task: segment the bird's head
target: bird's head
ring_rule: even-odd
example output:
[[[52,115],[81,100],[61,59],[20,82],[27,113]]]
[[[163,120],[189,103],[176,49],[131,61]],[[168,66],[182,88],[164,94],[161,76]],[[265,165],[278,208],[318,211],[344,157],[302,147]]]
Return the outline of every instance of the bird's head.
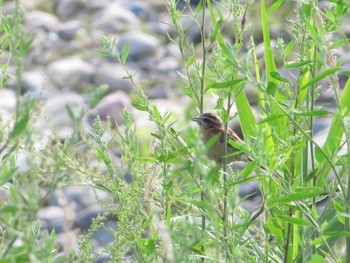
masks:
[[[205,113],[198,117],[192,118],[192,121],[196,122],[200,125],[199,126],[205,129],[215,128],[219,128],[223,127],[223,123],[221,119],[216,115],[213,113]]]

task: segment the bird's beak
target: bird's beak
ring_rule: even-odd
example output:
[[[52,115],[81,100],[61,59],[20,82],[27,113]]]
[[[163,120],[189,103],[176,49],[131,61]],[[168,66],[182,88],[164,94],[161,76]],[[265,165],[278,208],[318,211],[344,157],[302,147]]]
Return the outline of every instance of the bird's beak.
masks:
[[[199,117],[195,117],[191,119],[193,121],[199,123],[201,123],[201,119]]]

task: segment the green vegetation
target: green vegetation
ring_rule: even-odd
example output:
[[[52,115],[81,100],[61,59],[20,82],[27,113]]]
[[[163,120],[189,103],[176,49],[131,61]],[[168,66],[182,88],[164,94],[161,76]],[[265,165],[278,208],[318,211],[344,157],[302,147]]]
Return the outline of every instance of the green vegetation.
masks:
[[[201,42],[196,46],[188,40],[182,20],[184,12],[176,8],[176,0],[169,0],[169,12],[178,35],[170,41],[176,42],[182,55],[184,70],[179,73],[179,85],[192,102],[190,108],[184,110],[183,119],[177,122],[190,123],[190,118],[204,112],[208,98],[217,98],[214,110],[226,123],[239,116],[245,142],[240,148],[255,159],[241,171],[233,171],[226,163],[221,170],[206,158],[206,146],[202,142],[197,128],[187,125],[181,129],[171,112],[162,113],[144,93],[144,87],[136,85],[126,64],[128,46],[119,52],[115,47],[115,42],[103,37],[101,54],[115,57],[124,66],[127,78],[134,84],[136,96],[132,106],[146,113],[153,124],[153,132],[149,134],[149,142],[141,142],[137,135],[138,127],[127,108],[122,112],[123,126],[115,128],[107,127],[97,117],[89,135],[82,131],[81,125],[84,112],[77,116],[67,108],[76,125],[73,135],[62,142],[58,139],[39,150],[35,145],[38,136],[32,131],[39,108],[35,101],[21,95],[20,85],[23,59],[30,47],[31,40],[20,27],[22,16],[17,2],[16,14],[1,18],[1,33],[0,52],[9,51],[8,63],[2,65],[1,89],[6,83],[8,66],[12,63],[16,64],[17,108],[10,124],[0,119],[0,186],[6,197],[0,200],[0,262],[94,262],[99,253],[92,253],[92,237],[109,215],[117,218],[118,230],[111,230],[116,240],[104,250],[110,255],[110,262],[136,261],[135,262],[350,262],[350,165],[349,154],[339,155],[341,147],[350,148],[349,112],[350,108],[350,80],[341,90],[337,74],[348,74],[342,70],[342,61],[333,55],[334,48],[350,48],[340,25],[350,6],[346,1],[329,1],[329,8],[319,9],[317,0],[295,1],[295,13],[289,22],[283,21],[290,29],[291,40],[278,38],[274,47],[270,35],[270,17],[276,16],[285,3],[279,0],[270,5],[261,0],[259,11],[260,23],[250,24],[249,14],[250,4],[240,4],[238,0],[224,1],[214,5],[208,0],[204,9],[201,3],[196,7],[187,6],[186,16],[194,21],[201,33]],[[53,191],[61,186],[89,184],[112,195],[111,203],[100,204],[108,211],[95,219],[88,233],[79,238],[79,252],[67,251],[59,257],[55,250],[56,234],[43,231],[35,215]],[[239,184],[258,180],[264,201],[264,212],[252,221],[253,215],[239,206],[237,191]],[[315,141],[313,131],[314,118],[331,116],[333,120],[324,145],[320,147]],[[254,39],[249,27],[262,27],[264,58],[258,61]],[[259,113],[263,118],[257,121],[244,91],[249,86],[257,91]],[[335,110],[331,111],[317,101],[322,88],[334,92]],[[90,107],[94,107],[103,95],[104,87],[100,87],[91,97]],[[16,160],[20,154],[26,157],[29,168],[19,172]],[[118,166],[114,164],[111,153],[116,149],[120,149],[122,164]],[[88,147],[84,154],[76,154],[75,147],[82,140]],[[329,200],[321,212],[315,206],[327,193]],[[298,70],[295,79],[282,76],[281,70]],[[128,172],[132,175],[132,183],[127,183],[121,175]],[[222,31],[230,27],[230,42]],[[234,104],[237,109],[237,116],[229,115]],[[105,133],[115,134],[109,141],[105,140]],[[335,178],[329,183],[330,172]],[[125,257],[132,252],[134,257]]]

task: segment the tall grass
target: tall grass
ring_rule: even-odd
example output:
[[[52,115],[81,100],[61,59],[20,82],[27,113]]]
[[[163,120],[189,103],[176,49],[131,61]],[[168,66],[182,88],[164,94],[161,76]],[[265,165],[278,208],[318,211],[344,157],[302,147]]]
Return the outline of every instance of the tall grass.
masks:
[[[184,60],[185,75],[181,73],[181,85],[185,94],[192,98],[200,115],[208,97],[215,95],[218,99],[214,109],[227,125],[231,117],[231,108],[235,102],[245,140],[243,147],[255,160],[240,173],[233,173],[227,165],[220,171],[211,168],[211,164],[205,161],[198,172],[195,158],[192,166],[180,157],[173,163],[168,163],[167,181],[173,177],[171,187],[181,190],[181,200],[195,197],[199,192],[198,201],[193,199],[182,207],[175,206],[177,198],[175,193],[167,200],[175,200],[167,205],[165,222],[174,247],[175,258],[179,260],[206,260],[210,261],[255,260],[262,262],[315,262],[322,260],[333,262],[349,258],[342,250],[342,239],[348,247],[349,226],[347,201],[348,163],[345,156],[337,156],[342,144],[348,145],[345,125],[348,112],[348,83],[341,92],[337,76],[341,68],[341,61],[336,59],[332,53],[335,47],[348,44],[342,33],[338,21],[347,11],[348,6],[340,2],[332,3],[328,9],[320,10],[317,1],[297,2],[295,16],[290,24],[292,40],[286,44],[284,39],[277,39],[277,48],[271,45],[269,17],[277,13],[283,6],[280,0],[267,8],[265,1],[261,1],[260,10],[264,49],[263,71],[259,66],[255,50],[254,36],[246,38],[245,32],[249,5],[242,5],[235,1],[228,3],[224,1],[215,6],[209,1],[204,2],[212,24],[204,26],[206,13],[203,2],[194,9],[188,4],[186,13],[176,9],[175,1],[169,1],[169,10],[178,33],[177,43]],[[240,183],[258,179],[264,199],[264,214],[255,222],[249,219],[249,214],[239,208],[236,196],[237,187]],[[202,59],[197,61],[194,47],[186,38],[186,30],[181,22],[183,16],[190,17],[201,31]],[[314,140],[313,128],[314,118],[333,115],[333,121],[325,144],[321,146]],[[334,93],[337,107],[334,112],[316,104],[320,88],[329,88],[319,86],[320,81],[326,81]],[[258,91],[260,113],[263,118],[257,122],[244,91],[249,84]],[[192,139],[184,140],[189,132],[196,139],[196,132],[191,129],[180,134],[169,127],[168,133],[184,146],[191,149]],[[293,81],[281,75],[280,69],[297,69],[299,73]],[[226,42],[222,30],[228,22],[233,29],[232,42]],[[322,212],[315,208],[325,192],[330,198]],[[203,147],[194,147],[188,157],[197,156],[202,163]],[[337,43],[330,42],[330,35],[340,32]],[[278,51],[283,63],[277,69],[275,61]],[[328,184],[328,177],[331,169],[336,180]],[[175,175],[179,168],[182,172],[180,181]],[[188,184],[192,185],[191,195],[187,195]],[[179,232],[174,229],[181,229],[182,243],[178,238]],[[223,200],[223,204],[213,205],[219,200]],[[207,35],[207,28],[213,28]],[[255,176],[250,172],[255,169]],[[169,210],[172,216],[170,221]]]
[[[82,115],[77,117],[68,109],[77,125],[72,136],[63,143],[58,140],[39,150],[34,147],[33,122],[36,105],[32,100],[20,97],[20,84],[17,89],[18,105],[11,124],[5,124],[0,139],[1,153],[0,187],[8,193],[8,199],[1,202],[0,262],[94,262],[100,254],[108,254],[111,262],[133,261],[140,262],[350,262],[350,228],[349,215],[350,189],[349,154],[340,155],[341,147],[349,147],[349,134],[350,84],[340,87],[338,76],[342,71],[342,62],[332,54],[337,47],[350,47],[340,25],[342,18],[347,14],[349,5],[342,1],[330,1],[328,7],[321,10],[315,0],[295,2],[295,12],[289,21],[282,21],[289,28],[291,39],[270,39],[271,20],[285,6],[282,0],[268,6],[265,2],[242,4],[237,0],[214,2],[207,0],[194,7],[188,3],[184,10],[177,9],[175,0],[169,0],[169,11],[177,37],[169,40],[177,43],[183,60],[183,70],[179,72],[179,86],[192,103],[182,117],[158,108],[145,94],[143,86],[137,85],[127,63],[128,45],[121,50],[116,50],[116,41],[103,37],[101,54],[114,57],[124,66],[126,76],[134,86],[136,95],[132,104],[135,109],[146,113],[153,126],[147,142],[139,137],[137,131],[142,129],[126,108],[122,115],[124,125],[114,128],[104,125],[98,117],[88,134],[81,130]],[[89,231],[79,239],[79,250],[55,257],[55,233],[43,232],[35,214],[51,193],[60,185],[87,184],[107,192],[112,196],[112,203],[100,203],[107,211],[95,219]],[[217,102],[213,109],[225,122],[225,141],[232,143],[226,137],[229,121],[239,117],[244,139],[243,145],[234,145],[254,158],[242,171],[236,171],[227,163],[221,169],[207,159],[206,152],[209,146],[202,143],[200,130],[189,125],[190,118],[208,110],[208,103],[214,96]],[[18,8],[14,17],[2,17],[1,29],[3,34],[1,50],[9,49],[11,54],[8,64],[2,65],[1,88],[6,82],[7,68],[12,61],[17,62],[16,80],[20,83],[23,58],[31,45],[20,26],[21,14]],[[261,208],[251,212],[243,209],[237,196],[238,187],[248,181],[258,181],[264,201]],[[111,230],[116,240],[101,252],[93,250],[92,237],[108,218],[114,218],[118,224],[118,230]],[[313,131],[315,119],[325,116],[333,119],[324,144],[319,146]],[[200,32],[199,50],[187,37],[183,18],[190,19]],[[321,89],[328,89],[334,93],[334,111],[320,104],[318,98]],[[265,55],[259,61],[257,52],[253,27],[261,27]],[[17,170],[16,156],[23,151],[30,161],[30,168],[21,175]],[[248,87],[255,89],[258,99],[258,106],[254,109],[245,92]],[[94,106],[102,96],[104,88],[100,87],[91,97],[90,107]],[[88,145],[85,153],[76,154],[73,147],[82,140]],[[121,150],[120,164],[114,162],[113,149]],[[297,70],[297,76],[285,77],[282,70]],[[318,203],[327,196],[327,204],[320,211]],[[132,181],[127,183],[123,177],[126,172],[132,174]],[[253,14],[262,20],[253,25]],[[260,120],[253,114],[254,110],[259,110]],[[115,134],[109,140],[104,139],[108,133]],[[38,194],[45,188],[44,198]],[[260,11],[252,13],[255,7]]]

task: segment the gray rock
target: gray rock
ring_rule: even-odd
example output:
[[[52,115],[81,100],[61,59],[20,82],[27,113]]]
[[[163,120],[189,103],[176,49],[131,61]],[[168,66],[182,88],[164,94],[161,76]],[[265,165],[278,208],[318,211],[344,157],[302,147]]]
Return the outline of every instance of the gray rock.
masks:
[[[56,0],[55,3],[55,11],[59,18],[65,19],[71,17],[76,16],[80,14],[86,10],[86,5],[85,0]]]
[[[127,2],[123,3],[123,7],[130,11],[135,15],[142,20],[150,20],[156,16],[154,12],[151,9],[148,4],[147,4],[142,1],[125,1]]]
[[[330,116],[326,116],[328,117],[318,118],[314,118],[314,135],[315,135],[321,132],[325,129],[326,129],[331,126],[332,120],[333,118]]]
[[[96,263],[104,263],[110,261],[112,258],[113,257],[107,254],[106,255],[102,255],[98,256],[98,258],[93,262]]]
[[[58,28],[57,33],[60,38],[65,41],[68,41],[73,40],[76,34],[80,28],[82,23],[80,22],[82,21],[74,20],[76,21],[71,21],[64,23],[60,24]]]
[[[98,242],[99,246],[104,247],[111,245],[115,240],[115,236],[113,235],[111,231],[115,232],[116,230],[117,232],[117,225],[115,222],[111,221],[107,221],[104,225],[104,226],[100,228],[94,233],[93,238]]]
[[[128,42],[129,46],[129,55],[128,59],[140,60],[141,59],[154,55],[160,43],[159,43],[158,39],[153,36],[152,35],[137,31],[132,31],[134,32],[129,32],[122,34],[119,40],[118,45],[118,49],[121,50]]]
[[[132,92],[133,86],[130,80],[124,78],[126,75],[125,71],[121,65],[117,64],[105,63],[99,67],[98,66],[94,76],[93,83],[97,86],[99,86],[103,84],[107,84],[109,87],[109,92],[112,92],[120,90],[130,94],[131,90]],[[137,81],[137,78],[134,79]]]
[[[62,221],[63,221],[64,217],[64,213],[63,209],[57,206],[51,206],[47,207],[43,207],[38,211],[37,215],[38,219],[43,220],[49,222],[59,219]]]
[[[58,252],[65,251],[78,251],[79,247],[77,242],[77,238],[75,234],[76,233],[69,232],[71,233],[60,233],[56,235],[56,240],[55,253],[56,255],[60,255],[60,253]],[[64,257],[64,259],[67,259],[67,255],[65,252]]]
[[[4,110],[8,111],[12,111],[15,109],[16,105],[16,96],[14,91],[4,88],[2,89],[0,89],[0,111]]]
[[[27,25],[28,25],[31,30],[38,29],[36,28],[41,28],[45,30],[46,31],[56,31],[59,24],[59,21],[57,17],[49,13],[41,11],[32,11],[27,13],[25,17]]]
[[[177,59],[173,57],[165,57],[161,59],[158,64],[157,67],[159,71],[159,72],[163,72],[165,73],[173,71],[175,71],[175,72],[179,70],[179,63]]]
[[[87,0],[86,2],[86,6],[89,13],[91,13],[99,11],[104,8],[108,5],[110,4],[110,0]]]
[[[57,54],[58,50],[62,48],[64,43],[58,36],[56,32],[50,31],[46,32],[44,29],[38,28],[35,32],[35,37],[33,40],[30,50],[28,54],[25,58],[26,62],[36,65],[45,65],[51,61],[57,58]]]
[[[145,90],[145,94],[151,99],[168,98],[171,93],[172,95],[173,90],[167,86],[163,84],[158,84],[158,85],[151,87]]]
[[[0,203],[2,204],[7,203],[10,199],[9,189],[11,188],[11,184],[10,183],[6,183],[1,187],[0,188]]]
[[[134,29],[139,29],[140,25],[139,19],[130,11],[124,8],[117,4],[111,4],[96,14],[96,19],[93,20],[93,26],[101,30],[105,33],[109,32],[112,33],[118,33],[129,30]]]
[[[75,89],[79,88],[85,83],[91,82],[92,77],[94,72],[94,67],[90,64],[78,57],[68,57],[70,58],[65,58],[51,63],[48,67],[48,74],[51,80],[61,88],[66,87],[66,88]]]
[[[85,104],[82,96],[75,93],[66,92],[68,93],[63,93],[52,97],[46,102],[46,106],[47,114],[51,120],[51,123],[56,127],[63,127],[67,126],[69,127],[73,127],[75,123],[70,117],[67,110],[67,106],[69,106],[74,114],[78,116],[84,107]],[[43,120],[46,125],[47,121]]]
[[[35,69],[33,70],[24,72],[22,78],[22,92],[30,94],[31,98],[36,98],[34,99],[43,98],[47,98],[52,95],[53,91],[54,93],[54,88],[47,75],[42,69]]]
[[[91,113],[90,120],[95,119],[95,117],[99,115],[102,120],[104,120],[109,116],[111,119],[112,123],[115,123],[120,124],[121,122],[121,113],[125,107],[131,108],[131,104],[130,99],[124,92],[120,91],[113,92],[115,93],[110,94],[103,98],[96,108],[91,111]]]
[[[63,233],[64,231],[64,221],[61,219],[57,219],[52,221],[47,224],[46,228],[50,233],[53,229],[54,230],[56,234]]]
[[[151,8],[151,9],[159,14],[160,13],[166,13],[168,5],[167,6],[167,1],[161,0],[148,0],[147,3]]]
[[[13,120],[13,112],[15,111],[16,105],[16,97],[15,92],[9,89],[3,88],[4,89],[0,89],[0,119],[5,122],[12,122]]]
[[[108,201],[111,197],[110,196],[107,192],[88,186],[82,186],[79,188],[82,188],[82,192],[79,196],[78,194],[76,201],[83,207],[87,207],[93,205],[97,205],[100,201],[104,202]]]
[[[97,217],[99,215],[106,211],[98,205],[93,205],[95,206],[91,206],[84,209],[77,214],[75,221],[75,227],[79,227],[80,228],[84,231],[87,231],[89,228],[91,224],[93,219]]]

